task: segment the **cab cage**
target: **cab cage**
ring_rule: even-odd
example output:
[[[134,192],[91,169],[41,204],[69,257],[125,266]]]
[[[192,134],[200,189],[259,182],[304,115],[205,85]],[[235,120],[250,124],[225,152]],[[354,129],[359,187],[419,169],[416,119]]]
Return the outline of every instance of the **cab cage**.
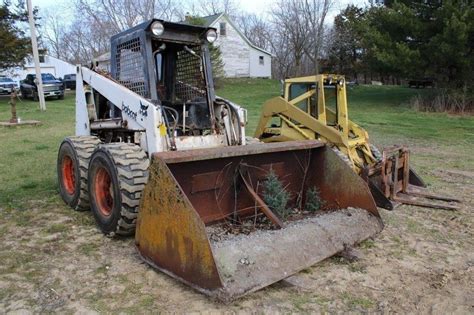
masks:
[[[204,96],[210,102],[215,99],[213,86],[211,66],[208,47],[205,37],[207,31],[212,28],[176,23],[169,22],[158,19],[152,19],[111,37],[111,74],[114,79],[132,91],[146,98],[161,102],[162,98],[157,91],[157,73],[155,65],[155,54],[161,43],[168,45],[176,51],[175,62],[182,60],[179,53],[187,46],[202,58],[202,63],[196,64],[196,59],[186,58],[183,65],[177,64],[176,71],[164,71],[167,83],[166,90],[168,95],[176,96],[176,76],[186,75],[183,69],[188,70],[192,67],[202,67],[203,78],[198,86],[207,90]],[[151,25],[157,21],[163,24],[164,32],[158,37],[151,32]],[[190,94],[189,88],[184,92],[182,87],[181,92]],[[164,67],[169,67],[170,59]]]

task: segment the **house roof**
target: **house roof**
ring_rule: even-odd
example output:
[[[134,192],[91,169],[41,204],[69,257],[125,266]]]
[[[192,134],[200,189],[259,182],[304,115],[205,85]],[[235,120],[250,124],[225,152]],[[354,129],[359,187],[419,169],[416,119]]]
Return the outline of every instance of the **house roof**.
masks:
[[[225,13],[221,13],[212,15],[206,16],[201,18],[206,21],[205,27],[209,27],[213,24],[220,18],[224,16],[226,19],[238,33],[245,42],[250,46],[255,49],[267,54],[271,56],[273,56],[271,53],[263,49],[252,44],[245,34],[243,34],[240,30]]]
[[[208,27],[212,24],[220,17],[225,13],[219,13],[217,14],[211,15],[203,17],[201,18],[205,21],[205,25],[204,26]]]
[[[94,59],[94,60],[99,62],[110,61],[110,52],[105,52],[107,53],[104,53],[100,55],[95,58]]]

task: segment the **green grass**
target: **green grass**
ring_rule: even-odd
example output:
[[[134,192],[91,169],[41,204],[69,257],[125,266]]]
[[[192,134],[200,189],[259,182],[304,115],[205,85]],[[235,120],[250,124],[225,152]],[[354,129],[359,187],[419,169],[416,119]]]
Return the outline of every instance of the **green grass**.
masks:
[[[430,113],[416,112],[408,106],[408,101],[418,93],[426,93],[426,91],[394,86],[359,86],[348,89],[349,118],[368,130],[370,136],[376,139],[381,144],[392,144],[388,140],[404,138],[420,142],[439,142],[450,145],[455,138],[459,144],[467,145],[474,142],[474,118],[470,116],[452,116],[445,113]],[[225,83],[224,87],[218,90],[217,94],[245,107],[249,112],[249,123],[247,127],[247,135],[253,135],[260,115],[260,109],[265,100],[280,95],[280,82],[275,80],[236,79],[232,80],[228,79]]]
[[[253,136],[255,130],[260,116],[260,111],[261,107],[266,100],[278,96],[280,92],[280,84],[278,80],[260,79],[253,79],[243,78],[241,79],[229,79],[223,80],[223,87],[217,90],[216,94],[233,102],[245,107],[248,111],[248,124],[246,128],[246,134],[249,136]]]
[[[446,113],[435,113],[417,112],[409,106],[410,99],[419,93],[427,93],[429,90],[418,90],[395,86],[359,86],[348,89],[349,118],[368,131],[370,137],[370,141],[380,147],[384,147],[397,144],[411,148],[418,147],[427,149],[411,155],[411,160],[425,180],[429,185],[437,181],[429,172],[435,167],[468,170],[474,169],[474,161],[472,157],[474,153],[474,116],[466,116],[450,115]],[[249,119],[247,130],[247,135],[252,137],[258,122],[261,108],[264,101],[270,98],[278,96],[280,92],[280,83],[276,80],[263,80],[240,79],[226,81],[224,87],[218,90],[217,94],[247,108]]]
[[[41,112],[38,108],[38,103],[30,101],[17,102],[17,115],[23,120],[40,120],[43,125],[35,127],[30,126],[11,128],[0,128],[0,141],[1,145],[0,156],[0,207],[22,207],[25,200],[45,198],[57,195],[56,164],[57,147],[65,136],[74,134],[74,109],[75,95],[67,95],[64,100],[46,100],[47,112]],[[0,120],[8,120],[10,116],[9,98],[3,96],[0,100]]]
[[[401,87],[381,86],[360,86],[348,90],[349,110],[350,118],[366,129],[375,143],[383,146],[397,143],[425,147],[434,151],[413,155],[413,161],[427,173],[434,165],[469,170],[474,168],[473,156],[474,152],[474,118],[470,116],[453,116],[443,113],[419,113],[408,107],[408,100],[420,91]],[[68,94],[62,101],[55,100],[47,101],[47,112],[41,112],[38,108],[38,103],[30,101],[18,102],[17,115],[23,119],[34,119],[42,121],[42,125],[37,127],[7,128],[0,128],[0,208],[26,208],[28,200],[46,200],[53,202],[60,200],[57,196],[56,159],[58,146],[63,138],[74,133],[74,94]],[[245,107],[248,111],[247,135],[253,135],[260,115],[260,108],[267,99],[278,96],[280,92],[280,85],[277,80],[259,79],[228,79],[223,81],[223,87],[217,90],[217,94]],[[10,116],[9,98],[3,96],[0,100],[0,120],[8,120]],[[444,154],[455,154],[454,158],[446,160]],[[84,222],[86,226],[91,222]]]
[[[357,297],[350,294],[346,292],[342,293],[341,297],[351,309],[359,308],[368,309],[372,308],[375,304],[375,302],[367,298],[363,297]]]

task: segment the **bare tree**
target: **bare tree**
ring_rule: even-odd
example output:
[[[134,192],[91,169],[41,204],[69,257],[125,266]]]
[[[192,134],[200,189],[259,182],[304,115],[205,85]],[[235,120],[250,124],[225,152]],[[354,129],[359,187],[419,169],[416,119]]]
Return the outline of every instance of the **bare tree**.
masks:
[[[155,17],[167,20],[179,19],[181,14],[180,3],[175,0],[75,0],[74,4],[75,10],[75,16],[67,25],[61,15],[49,12],[44,13],[46,24],[43,36],[52,54],[59,58],[67,60],[73,63],[85,63],[110,50],[110,37],[139,23]]]
[[[313,64],[315,74],[320,73],[320,67],[319,63],[320,53],[322,49],[325,30],[325,21],[328,13],[332,5],[332,0],[304,0],[304,6],[305,8],[304,13],[306,24],[309,29],[309,40],[307,41],[304,49],[307,56]]]
[[[206,15],[212,15],[217,14],[224,13],[228,15],[233,18],[237,16],[239,12],[239,7],[238,3],[234,0],[198,0],[200,7],[201,14]]]
[[[271,11],[272,17],[274,39],[279,45],[272,44],[276,54],[279,55],[279,51],[285,47],[286,53],[292,55],[293,67],[287,75],[301,76],[303,72],[303,60],[309,36],[308,21],[304,19],[306,16],[304,11],[305,9],[304,2],[300,0],[279,0]]]
[[[44,22],[43,26],[42,35],[43,42],[49,47],[49,53],[53,55],[54,57],[62,59],[67,59],[67,54],[62,43],[63,37],[65,30],[65,26],[59,14],[49,11],[47,11],[42,17]]]
[[[270,49],[271,43],[271,25],[265,20],[261,17],[254,14],[246,14],[242,13],[237,19],[238,26],[247,38],[256,46],[266,50]]]
[[[314,74],[320,72],[319,60],[323,48],[325,31],[325,21],[333,0],[279,0],[271,11],[272,29],[270,38],[273,55],[274,53],[275,74],[283,76],[300,76],[306,74]]]

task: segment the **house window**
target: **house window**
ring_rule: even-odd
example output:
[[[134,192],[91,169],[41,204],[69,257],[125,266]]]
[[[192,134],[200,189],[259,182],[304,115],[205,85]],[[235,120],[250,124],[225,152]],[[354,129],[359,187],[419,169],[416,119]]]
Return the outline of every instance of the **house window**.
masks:
[[[225,22],[221,22],[219,26],[220,26],[220,34],[221,36],[225,36],[226,34],[226,24]]]
[[[39,55],[39,62],[41,63],[45,63],[45,56],[43,55]]]
[[[259,63],[260,65],[264,65],[264,56],[259,56]]]

